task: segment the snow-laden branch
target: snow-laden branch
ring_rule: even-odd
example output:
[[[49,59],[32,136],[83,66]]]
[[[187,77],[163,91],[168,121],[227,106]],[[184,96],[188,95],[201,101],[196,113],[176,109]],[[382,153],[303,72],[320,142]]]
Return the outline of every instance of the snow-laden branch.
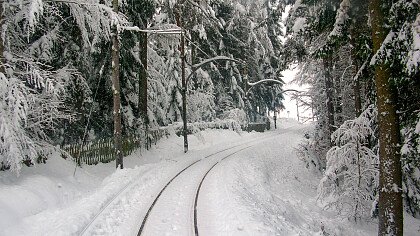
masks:
[[[353,77],[353,81],[357,81],[360,76],[365,68],[367,64],[370,60],[370,57],[368,57],[359,69],[355,76]]]
[[[244,64],[245,63],[236,59],[231,58],[224,56],[217,56],[209,59],[207,59],[199,63],[192,65],[192,71],[186,79],[186,83],[188,83],[189,79],[193,76],[196,71],[203,66],[210,63],[214,61],[222,60],[227,61],[231,61],[236,62],[240,64]]]
[[[236,59],[231,58],[224,56],[218,56],[208,59],[205,60],[199,63],[193,65],[192,68],[194,69],[199,68],[205,65],[206,64],[210,63],[217,60],[224,60],[236,62],[240,64],[244,64],[245,63]]]
[[[342,35],[343,27],[349,18],[350,0],[343,0],[341,3],[339,8],[337,12],[336,18],[333,29],[328,36],[329,41],[332,37],[333,37]]]
[[[202,6],[193,1],[189,0],[187,0],[190,4],[197,8],[201,10],[206,17],[211,20],[218,24],[221,28],[222,26],[220,22],[219,19],[216,18],[214,14],[214,11],[213,13],[211,12],[206,11]]]
[[[206,56],[209,57],[210,57],[206,52],[202,50],[200,46],[192,41],[192,39],[188,37],[185,35],[184,34],[185,39],[192,45],[202,53]]]
[[[49,3],[59,3],[70,4],[74,4],[82,6],[97,7],[104,10],[108,13],[112,15],[114,14],[112,7],[107,6],[103,4],[98,3],[94,3],[86,2],[78,0],[77,1],[69,0],[44,0],[44,2]]]

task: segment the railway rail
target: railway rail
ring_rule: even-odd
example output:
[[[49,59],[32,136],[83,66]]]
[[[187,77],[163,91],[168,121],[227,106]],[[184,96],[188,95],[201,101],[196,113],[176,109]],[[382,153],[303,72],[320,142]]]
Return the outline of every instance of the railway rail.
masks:
[[[267,140],[279,135],[283,133],[276,133],[276,134],[265,137],[261,139],[255,139],[236,145],[230,147],[211,154],[204,157],[195,161],[183,169],[179,172],[170,180],[166,184],[161,190],[156,197],[153,202],[150,206],[146,214],[143,219],[139,230],[137,236],[145,235],[144,233],[146,225],[148,221],[149,217],[160,198],[165,191],[173,182],[177,178],[188,170],[195,165],[218,154],[231,150],[237,147],[244,146],[239,149],[227,154],[215,161],[208,167],[203,176],[202,176],[196,189],[193,206],[193,225],[191,226],[194,233],[194,235],[198,236],[199,234],[197,210],[198,201],[201,188],[205,180],[208,175],[214,168],[216,166],[228,158],[240,152],[257,145],[259,142]],[[255,144],[247,145],[251,143]]]
[[[199,163],[210,159],[213,157],[233,149],[240,147],[240,148],[231,153],[227,153],[223,157],[218,159],[212,164],[210,166],[202,177],[197,188],[193,204],[193,210],[194,225],[191,227],[195,235],[198,235],[199,233],[197,222],[197,211],[198,197],[200,193],[201,187],[208,174],[214,167],[227,158],[256,145],[260,142],[274,137],[283,133],[275,133],[262,138],[255,138],[251,140],[230,146],[230,147],[214,152],[199,159],[195,160],[179,171],[168,181],[166,183],[159,191],[145,214],[140,227],[137,234],[138,236],[143,235],[147,222],[156,204],[159,200],[161,196],[172,182],[178,178],[184,173]],[[121,188],[114,196],[110,198],[92,218],[78,234],[79,235],[87,235],[87,232],[89,232],[95,224],[100,215],[117,200],[119,196],[140,184],[138,180],[140,175],[145,173],[139,173],[139,176],[134,178]]]

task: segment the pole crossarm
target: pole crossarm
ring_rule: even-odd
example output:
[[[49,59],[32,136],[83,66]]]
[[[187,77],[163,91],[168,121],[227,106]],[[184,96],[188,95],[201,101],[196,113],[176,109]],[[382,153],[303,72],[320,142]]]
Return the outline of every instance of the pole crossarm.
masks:
[[[291,92],[293,92],[300,93],[304,91],[300,91],[293,89],[288,89],[284,90],[280,93]]]
[[[247,97],[249,93],[252,89],[253,88],[258,85],[263,83],[272,82],[283,85],[284,83],[284,82],[279,80],[273,79],[265,79],[255,82],[247,82],[247,86],[248,85],[251,87],[246,91],[245,92],[245,97]],[[280,93],[282,94],[286,92],[294,92],[298,93],[303,92],[293,89],[287,89],[285,90],[284,90]]]
[[[193,76],[195,72],[203,66],[208,64],[214,61],[222,60],[227,61],[232,61],[240,64],[244,64],[245,63],[236,59],[231,58],[224,56],[217,56],[209,59],[207,59],[197,64],[192,65],[192,71],[188,76],[186,79],[186,83],[188,83],[189,79]]]
[[[265,79],[255,82],[248,82],[248,85],[252,87],[253,86],[263,83],[268,82],[272,82],[280,84],[284,84],[284,82],[279,80],[273,79]]]
[[[140,29],[139,27],[135,26],[122,26],[121,29],[123,30],[140,32],[156,34],[181,34],[184,30],[181,28],[162,29]]]

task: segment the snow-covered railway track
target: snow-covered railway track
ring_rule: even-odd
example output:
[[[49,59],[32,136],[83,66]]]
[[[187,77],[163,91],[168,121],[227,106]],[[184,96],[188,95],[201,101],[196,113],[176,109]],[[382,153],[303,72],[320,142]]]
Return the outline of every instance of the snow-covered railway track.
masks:
[[[86,234],[95,224],[95,223],[99,217],[103,214],[103,212],[107,210],[111,204],[117,200],[119,196],[121,196],[123,193],[132,188],[136,186],[136,180],[138,180],[140,175],[145,173],[140,173],[134,178],[133,178],[114,195],[106,202],[103,205],[100,209],[89,222],[85,226],[85,227],[77,234],[81,236]]]
[[[228,158],[229,157],[253,146],[252,144],[252,146],[248,146],[241,149],[224,157],[211,166],[202,178],[198,187],[195,195],[194,206],[194,230],[195,236],[198,236],[199,234],[198,227],[198,223],[197,210],[198,200],[201,188],[204,181],[212,169],[221,162]]]
[[[79,235],[90,235],[94,229],[97,224],[99,224],[101,216],[105,212],[115,203],[119,200],[122,195],[127,192],[136,187],[139,183],[140,176],[145,174],[144,172],[140,173],[133,178],[122,187],[111,197],[105,202],[102,205],[87,224],[76,234]],[[241,143],[215,152],[195,161],[191,163],[186,167],[182,170],[177,173],[167,184],[168,185],[178,176],[187,169],[198,162],[202,160],[218,154],[225,151],[233,149],[237,147],[245,144],[250,142],[244,142],[246,143]],[[147,214],[148,215],[153,207],[153,206],[159,197],[157,197],[150,208]],[[167,186],[166,186],[161,190],[162,193]],[[161,192],[160,194],[157,196],[160,196]]]
[[[173,235],[198,235],[197,205],[201,187],[209,172],[218,164],[229,157],[256,145],[262,141],[272,138],[285,132],[281,132],[259,139],[255,139],[227,148],[206,156],[193,162],[177,173],[174,177],[170,179],[157,195],[153,201],[143,219],[139,230],[137,236],[146,235],[160,235],[165,232],[165,228],[168,230],[180,230],[175,222],[169,227],[171,220],[178,221],[177,223],[184,224],[184,232],[174,232]],[[183,219],[177,211],[182,207],[176,205],[182,203],[188,205],[183,207]],[[222,153],[241,146],[243,146],[233,152],[224,154]],[[159,210],[154,210],[158,202],[162,202]],[[189,189],[184,189],[185,194],[179,192],[183,187],[187,188],[187,184]],[[155,217],[153,222],[151,215],[160,215]],[[183,179],[191,183],[189,184],[179,179]],[[163,200],[160,198],[167,192]],[[172,187],[172,192],[166,190]],[[186,214],[185,210],[191,212]],[[223,155],[218,157],[218,153]],[[188,170],[189,175],[185,175]],[[183,220],[188,222],[178,222]],[[180,195],[174,197],[173,195]],[[158,213],[160,212],[167,212],[165,213]]]
[[[196,164],[204,160],[223,152],[236,148],[236,147],[244,145],[245,144],[239,144],[234,146],[233,146],[216,152],[206,156],[201,159],[199,159],[195,161],[177,173],[173,178],[168,181],[155,198],[144,217],[141,225],[137,235],[139,236],[143,234],[145,227],[151,213],[155,206],[157,202],[160,198],[163,193],[174,180],[187,170]],[[231,154],[228,155],[228,156],[238,152],[246,148],[243,148]],[[248,148],[250,147],[245,147]]]

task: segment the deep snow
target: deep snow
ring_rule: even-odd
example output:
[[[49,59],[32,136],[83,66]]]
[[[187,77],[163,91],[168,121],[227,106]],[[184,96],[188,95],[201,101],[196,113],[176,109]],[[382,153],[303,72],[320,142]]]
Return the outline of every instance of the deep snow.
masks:
[[[142,153],[135,153],[124,159],[125,170],[115,170],[113,163],[84,166],[78,169],[73,177],[74,163],[57,157],[49,159],[47,164],[23,169],[19,178],[8,172],[0,172],[0,235],[80,235],[82,231],[86,235],[136,235],[144,215],[153,199],[167,181],[173,177],[177,172],[194,161],[224,148],[252,140],[257,144],[233,155],[216,165],[203,183],[198,202],[198,223],[201,235],[376,235],[376,221],[356,224],[340,217],[332,210],[326,211],[321,208],[316,199],[316,189],[321,177],[305,168],[303,163],[298,159],[294,150],[308,127],[289,120],[281,119],[277,130],[264,133],[237,133],[226,130],[211,130],[189,137],[191,150],[185,155],[182,151],[182,137],[171,137],[161,141],[149,151]],[[207,167],[225,155],[221,153],[201,162],[194,168],[180,175],[157,204],[146,226],[145,235],[179,235],[194,234],[189,226],[191,219],[191,192],[195,192],[198,178]],[[405,235],[420,235],[420,220],[405,216]],[[240,147],[224,153],[232,152]],[[86,227],[94,219],[93,223]]]

